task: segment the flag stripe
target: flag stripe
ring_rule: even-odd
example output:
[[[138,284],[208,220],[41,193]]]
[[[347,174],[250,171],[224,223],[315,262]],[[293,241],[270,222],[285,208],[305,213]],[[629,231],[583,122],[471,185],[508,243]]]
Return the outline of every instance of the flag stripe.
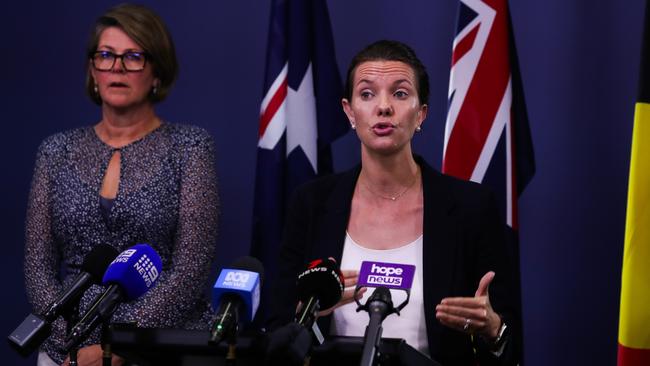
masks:
[[[478,24],[455,46],[453,51],[452,58],[452,66],[454,66],[458,60],[462,58],[472,47],[476,39],[479,28]]]
[[[650,59],[650,8],[646,2],[638,97],[635,108],[628,187],[627,206],[621,286],[618,343],[618,366],[650,366],[650,265],[650,194],[650,125],[650,106],[649,102],[650,82],[650,72],[646,64]]]
[[[281,106],[284,102],[287,95],[287,80],[288,79],[284,78],[280,85],[273,95],[267,107],[264,111],[260,119],[259,133],[259,137],[263,136],[270,122],[275,115],[277,111]]]
[[[618,347],[618,356],[617,361],[618,365],[633,366],[646,366],[650,365],[650,349],[636,349],[623,346],[619,344]]]
[[[507,212],[511,215],[507,219],[507,223],[512,229],[517,230],[519,229],[518,222],[518,186],[517,188],[518,179],[510,179],[509,197],[508,209]],[[514,113],[510,112],[510,122],[508,125],[509,146],[508,153],[508,166],[510,171],[508,176],[514,177],[518,177],[517,166],[517,155],[512,153],[517,151],[516,139],[516,135],[514,131],[516,126],[511,122],[515,120]]]
[[[636,104],[628,190],[624,254],[623,263],[619,331],[619,343],[626,347],[641,349],[650,349],[650,264],[650,209],[650,144],[650,104],[642,103]]]

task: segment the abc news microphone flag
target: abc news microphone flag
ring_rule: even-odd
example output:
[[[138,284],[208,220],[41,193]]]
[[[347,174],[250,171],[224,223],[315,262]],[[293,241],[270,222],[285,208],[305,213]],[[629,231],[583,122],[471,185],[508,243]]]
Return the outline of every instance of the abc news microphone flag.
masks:
[[[286,207],[292,191],[299,185],[313,178],[333,172],[330,144],[348,131],[349,126],[340,104],[342,93],[341,78],[337,67],[327,6],[325,0],[273,0],[269,30],[263,100],[261,105],[258,143],[251,255],[261,260],[267,273],[266,283],[274,283]]]
[[[618,345],[618,366],[633,366],[650,365],[650,167],[650,65],[650,4],[646,3],[645,18],[639,84],[639,92],[635,110],[629,179],[622,275]]]
[[[456,177],[485,184],[495,192],[505,218],[509,259],[514,271],[515,298],[521,311],[521,302],[517,208],[518,197],[535,173],[534,155],[509,14],[507,0],[461,0],[459,5],[457,29],[453,45],[448,107],[443,154],[443,172]],[[522,329],[513,329],[519,338],[522,334]]]

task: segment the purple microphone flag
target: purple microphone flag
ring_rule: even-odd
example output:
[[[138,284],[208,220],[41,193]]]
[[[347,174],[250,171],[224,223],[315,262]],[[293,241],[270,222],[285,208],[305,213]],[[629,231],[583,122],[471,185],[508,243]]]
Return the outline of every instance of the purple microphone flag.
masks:
[[[415,272],[415,265],[388,263],[363,261],[361,265],[357,287],[376,287],[383,286],[392,289],[410,290]]]

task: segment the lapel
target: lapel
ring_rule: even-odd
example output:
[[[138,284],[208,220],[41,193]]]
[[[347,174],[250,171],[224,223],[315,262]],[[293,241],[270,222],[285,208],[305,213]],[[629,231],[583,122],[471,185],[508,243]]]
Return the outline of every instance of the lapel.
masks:
[[[421,167],[423,183],[424,206],[423,223],[423,289],[425,316],[429,345],[431,354],[438,352],[435,348],[440,342],[442,327],[435,317],[435,307],[444,297],[449,296],[451,290],[458,243],[455,223],[452,216],[454,205],[452,194],[445,178],[431,167],[422,158],[415,156],[416,160]]]
[[[313,244],[311,252],[311,259],[332,257],[336,259],[337,263],[341,263],[345,237],[351,209],[351,203],[356,183],[361,168],[360,165],[355,168],[344,173],[335,182],[330,190],[322,192],[322,197],[317,197],[316,204],[318,207],[314,213],[314,217],[312,222],[314,226],[312,241]]]

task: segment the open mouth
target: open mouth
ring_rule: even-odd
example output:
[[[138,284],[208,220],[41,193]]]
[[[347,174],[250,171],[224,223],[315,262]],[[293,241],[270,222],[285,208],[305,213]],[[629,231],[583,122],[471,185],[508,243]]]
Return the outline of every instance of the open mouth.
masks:
[[[392,133],[392,132],[395,128],[395,127],[392,123],[386,122],[379,122],[372,126],[372,130],[378,135],[386,135]]]
[[[109,84],[109,87],[114,88],[127,88],[128,86],[127,84],[119,82],[113,82]]]

